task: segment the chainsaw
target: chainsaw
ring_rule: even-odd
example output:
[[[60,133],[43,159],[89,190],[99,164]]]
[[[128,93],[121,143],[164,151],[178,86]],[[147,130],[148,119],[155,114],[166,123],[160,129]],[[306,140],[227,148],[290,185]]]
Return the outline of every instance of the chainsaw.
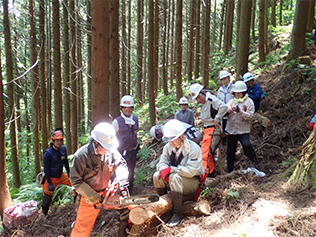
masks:
[[[141,204],[146,204],[156,202],[159,200],[159,196],[156,194],[148,194],[131,196],[129,195],[129,191],[127,187],[128,185],[128,181],[123,181],[119,183],[113,184],[103,192],[101,196],[102,196],[103,200],[101,206],[98,206],[94,205],[95,209],[119,209],[128,208],[129,206]]]

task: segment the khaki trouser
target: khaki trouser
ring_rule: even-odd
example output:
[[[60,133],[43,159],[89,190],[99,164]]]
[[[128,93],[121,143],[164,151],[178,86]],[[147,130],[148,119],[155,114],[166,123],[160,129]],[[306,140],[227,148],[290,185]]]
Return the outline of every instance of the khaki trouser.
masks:
[[[198,179],[194,177],[190,178],[183,177],[176,173],[171,173],[169,177],[169,183],[163,179],[159,177],[160,171],[156,171],[153,176],[153,181],[155,188],[167,188],[173,191],[182,193],[184,195],[188,195],[195,194],[197,189],[199,186],[199,181]]]

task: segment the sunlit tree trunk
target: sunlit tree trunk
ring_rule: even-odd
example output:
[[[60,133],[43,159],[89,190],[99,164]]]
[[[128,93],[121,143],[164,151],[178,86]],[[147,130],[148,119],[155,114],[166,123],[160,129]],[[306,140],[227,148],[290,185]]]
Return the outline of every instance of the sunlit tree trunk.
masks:
[[[272,0],[271,13],[271,22],[272,26],[276,27],[276,6],[277,0]]]
[[[168,45],[166,41],[167,37],[167,26],[168,28],[167,19],[168,5],[167,0],[164,0],[164,2],[163,7],[164,5],[163,14],[163,18],[162,43],[163,41],[162,48],[162,85],[164,93],[166,96],[168,93],[168,77],[167,73],[168,65],[168,56],[166,52]]]
[[[191,1],[190,2],[190,11],[189,15],[190,19],[189,24],[189,34],[187,44],[188,42],[188,49],[187,56],[188,54],[187,61],[187,69],[188,81],[190,81],[193,79],[192,76],[194,65],[194,47],[195,43],[194,41],[195,37],[195,33],[196,25],[193,23],[195,23],[196,1],[197,0],[193,0]]]
[[[172,2],[171,20],[171,34],[170,32],[171,38],[170,52],[171,56],[170,65],[171,65],[170,72],[170,86],[173,87],[173,80],[175,77],[175,51],[175,43],[176,45],[175,38],[175,18],[175,0],[171,0]]]
[[[240,15],[240,23],[239,34],[237,37],[239,38],[238,42],[239,44],[237,47],[236,68],[236,75],[242,75],[248,71],[248,64],[249,50],[250,28],[250,22],[249,20],[251,17],[252,0],[246,0],[241,2]]]
[[[282,14],[283,4],[283,0],[280,0],[279,16],[279,25],[282,26],[282,16],[283,12]]]
[[[143,1],[139,0],[138,2],[137,0],[137,63],[136,68],[137,66],[137,91],[136,96],[138,99],[140,104],[144,103],[143,78],[143,32],[144,24],[143,22],[144,18]]]
[[[196,41],[195,50],[195,62],[194,77],[197,78],[200,76],[200,64],[201,58],[200,54],[201,46],[200,42],[201,38],[200,36],[201,32],[200,22],[200,17],[201,11],[200,13],[201,5],[201,0],[197,0],[196,7],[196,23],[195,21],[196,28],[196,33],[195,38],[196,36],[195,43]]]
[[[5,119],[4,106],[3,96],[1,96],[0,99],[0,214],[2,221],[3,219],[3,210],[13,204],[12,203],[12,202],[9,190],[6,173],[7,168],[6,165],[6,158],[5,137],[5,127],[4,123]],[[0,62],[0,94],[3,95],[3,82],[2,71],[1,60]],[[8,4],[6,0],[2,1],[6,6]],[[1,54],[1,44],[0,46],[0,56]]]
[[[32,87],[33,98],[32,103],[33,125],[34,145],[33,143],[34,149],[33,147],[34,152],[35,162],[35,174],[41,173],[41,165],[40,142],[40,138],[39,140],[40,135],[39,131],[40,123],[40,113],[39,104],[40,106],[39,100],[40,86],[38,70],[37,59],[37,49],[36,34],[35,19],[34,4],[34,0],[30,0],[29,3],[30,27],[31,26],[30,34],[31,52],[31,65],[36,65],[31,69]]]
[[[47,53],[46,57],[47,67],[46,66],[47,72],[47,76],[46,74],[47,82],[46,84],[47,88],[47,111],[48,127],[48,131],[52,131],[52,107],[53,109],[52,102],[52,76],[53,70],[52,53],[53,49],[52,48],[52,41],[51,24],[46,24],[47,28],[46,32],[47,34],[47,39],[46,43],[47,47]],[[50,1],[47,5],[47,22],[51,22],[52,20],[52,9],[51,3]]]
[[[10,139],[11,151],[12,171],[13,177],[13,181],[14,187],[18,188],[21,184],[19,167],[18,152],[18,147],[16,129],[16,116],[15,112],[14,93],[13,70],[12,49],[11,40],[10,25],[8,9],[8,1],[4,0],[3,4],[4,26],[5,44],[6,66],[7,87],[8,89],[8,100],[9,108],[8,106],[9,114]]]
[[[181,0],[177,0],[177,4],[176,23],[176,56],[177,54],[176,61],[176,83],[177,81],[176,88],[176,92],[177,100],[178,102],[183,95],[182,88],[182,9],[183,1]]]
[[[119,27],[119,1],[115,0],[111,0],[111,8],[110,12],[111,16],[111,28],[110,32],[111,46],[110,45],[111,53],[110,73],[111,77],[111,102],[110,106],[112,106],[111,111],[111,113],[114,119],[120,115],[120,104],[119,71],[119,31],[118,33]]]
[[[59,5],[59,1],[52,1],[53,9],[53,50],[54,72],[54,109],[55,107],[53,118],[54,116],[55,122],[55,127],[63,127],[62,107],[62,103],[61,78],[61,65],[60,44],[60,25],[59,18],[60,20]]]
[[[121,44],[121,78],[120,82],[121,86],[121,92],[122,96],[125,95],[126,95],[126,88],[127,84],[126,77],[126,48],[127,44],[126,35],[126,7],[125,0],[121,0],[121,27],[122,31]]]
[[[155,0],[151,1],[149,1],[149,19],[148,40],[148,98],[149,106],[150,122],[151,126],[155,125],[156,121],[156,117],[155,98],[154,93],[152,93],[154,90],[154,26],[154,2]]]
[[[252,8],[251,12],[252,10],[251,17],[251,26],[252,38],[252,42],[254,43],[256,42],[255,29],[255,25],[256,11],[256,7],[257,5],[256,0],[252,0]]]
[[[232,36],[233,28],[234,10],[234,5],[235,1],[233,0],[225,0],[226,2],[226,9],[225,22],[224,41],[224,54],[227,55],[230,50],[232,46]]]
[[[217,19],[217,13],[216,11],[217,1],[215,0],[214,3],[213,21],[212,39],[212,43],[211,52],[213,55],[215,48],[215,38],[217,29],[216,25]],[[212,60],[212,56],[211,59],[211,65],[213,65]]]
[[[44,0],[40,0],[40,10],[39,19],[40,41],[40,68],[41,100],[41,121],[42,143],[42,147],[45,151],[48,147],[48,141],[49,143],[48,134],[47,105],[46,80],[46,76],[45,51],[46,47],[45,40],[46,42],[45,29],[45,2]]]
[[[206,88],[209,88],[209,66],[210,46],[210,0],[205,0],[205,15],[203,20],[204,24],[203,30],[204,28],[203,39],[203,84]]]
[[[91,33],[92,29],[91,24],[92,26],[91,19],[91,1],[89,0],[87,2],[87,78],[88,98],[87,102],[88,106],[88,117],[87,126],[91,128],[91,109],[92,111],[91,102],[91,63],[92,65],[91,58],[91,49],[92,51],[91,44]]]
[[[154,3],[155,3],[154,6],[154,94],[155,98],[157,98],[158,92],[158,70],[159,70],[158,66],[159,60],[158,48],[159,40],[159,26],[160,28],[159,19],[159,0],[155,0]]]
[[[226,8],[225,4],[225,0],[221,3],[222,8],[221,6],[221,9],[220,22],[219,43],[219,50],[223,49],[222,48],[222,44],[223,28],[225,20],[225,6]]]
[[[132,93],[131,88],[131,68],[131,44],[132,30],[131,21],[132,23],[131,14],[131,6],[132,8],[131,2],[133,1],[128,1],[128,7],[129,11],[128,18],[128,31],[127,48],[128,46],[127,55],[127,94],[131,94]],[[136,91],[134,90],[133,92],[135,93]]]
[[[236,52],[238,52],[239,41],[239,37],[237,36],[239,36],[240,22],[240,17],[241,5],[242,1],[238,1],[237,4],[237,8],[236,13],[237,17],[236,24],[236,42],[235,49],[236,47]],[[243,1],[247,1],[249,0],[245,0]],[[237,72],[237,69],[236,70]]]
[[[309,1],[303,0],[297,0],[296,4],[295,13],[294,23],[292,33],[290,50],[288,56],[286,60],[288,62],[298,57],[306,54],[306,42],[305,37],[306,31],[306,27],[308,16],[307,11],[308,13]]]
[[[91,1],[92,20],[91,18],[92,25],[91,46],[91,102],[91,127],[93,127],[98,123],[102,121],[110,122],[109,115],[109,100],[110,96],[109,77],[109,32],[110,29],[109,24],[109,1]]]

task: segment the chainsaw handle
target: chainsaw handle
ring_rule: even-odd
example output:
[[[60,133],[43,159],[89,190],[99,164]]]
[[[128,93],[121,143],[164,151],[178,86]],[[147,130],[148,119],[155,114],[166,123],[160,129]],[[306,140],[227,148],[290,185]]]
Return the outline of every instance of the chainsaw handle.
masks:
[[[106,204],[106,202],[109,196],[110,196],[111,190],[118,182],[113,182],[108,189],[104,197],[100,196],[103,198],[102,203],[103,204],[99,207],[96,206],[96,204],[94,204],[94,208],[97,209],[103,209],[105,204]]]

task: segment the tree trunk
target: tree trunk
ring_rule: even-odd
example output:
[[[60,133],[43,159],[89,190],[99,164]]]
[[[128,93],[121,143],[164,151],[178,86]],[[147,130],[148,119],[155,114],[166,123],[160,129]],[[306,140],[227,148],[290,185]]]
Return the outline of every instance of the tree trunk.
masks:
[[[241,1],[240,20],[240,26],[239,30],[238,41],[236,41],[240,44],[237,46],[236,67],[236,76],[241,75],[241,76],[248,71],[248,64],[249,50],[250,28],[250,22],[249,20],[251,17],[252,0]]]
[[[213,54],[215,49],[215,38],[217,27],[216,28],[217,16],[217,12],[216,8],[217,4],[217,1],[215,0],[214,5],[213,20],[213,26],[212,37],[212,41],[211,54]],[[212,61],[213,57],[211,57],[211,66],[213,65]]]
[[[4,122],[5,120],[4,105],[3,96],[1,96],[0,99],[0,214],[2,221],[3,219],[3,210],[13,204],[12,203],[6,174],[7,167],[6,169],[6,158],[5,137],[5,126]],[[1,60],[0,62],[0,94],[3,95],[3,84],[2,69]],[[4,0],[4,9],[8,8],[7,7],[8,1]],[[1,45],[0,47],[0,56],[1,54]]]
[[[143,86],[143,36],[143,30],[144,24],[143,22],[144,18],[143,1],[137,1],[137,67],[137,84],[136,89],[137,87],[137,91],[136,95],[138,100],[141,105],[144,103],[144,91],[142,90]]]
[[[183,95],[182,88],[182,12],[183,0],[177,0],[177,4],[176,23],[176,56],[177,54],[176,61],[176,83],[177,81],[176,88],[176,97],[178,102]]]
[[[201,0],[195,0],[197,1],[196,6],[196,17],[195,26],[196,24],[195,39],[196,37],[195,42],[196,46],[195,47],[195,65],[194,74],[194,78],[198,78],[200,75],[200,58],[201,60],[200,53],[200,46],[201,48],[200,39],[200,16]]]
[[[131,7],[132,9],[131,2],[133,1],[128,1],[128,7],[129,11],[128,18],[128,34],[127,45],[128,49],[127,54],[127,94],[131,94],[131,59],[131,44],[132,30],[131,21],[132,23],[131,14]]]
[[[315,189],[316,185],[316,152],[315,148],[316,140],[316,127],[315,125],[314,129],[308,138],[304,143],[299,149],[301,150],[301,154],[294,160],[296,161],[286,172],[291,174],[289,181],[292,185],[299,186],[310,186]],[[294,172],[293,170],[294,167]]]
[[[191,2],[190,0],[190,12],[189,30],[189,34],[187,43],[188,45],[188,51],[187,56],[188,54],[187,61],[187,69],[188,81],[190,81],[194,78],[192,78],[192,74],[194,66],[194,58],[195,32],[196,27],[195,22],[196,1],[197,0],[192,0]]]
[[[91,43],[91,35],[92,29],[91,24],[92,26],[91,17],[91,1],[87,1],[87,44],[87,77],[88,97],[88,102],[87,100],[88,108],[88,117],[87,126],[91,128],[92,127],[91,122],[92,121],[91,114],[92,107],[91,104],[91,82],[92,84],[91,75],[91,66],[92,62],[91,57],[91,52],[92,48]]]
[[[129,218],[132,223],[136,225],[141,225],[146,223],[150,221],[157,216],[160,216],[165,213],[171,211],[173,206],[172,201],[168,194],[167,194],[160,197],[158,202],[147,204],[143,204],[132,208],[129,214]],[[196,216],[209,215],[211,210],[210,206],[208,202],[204,200],[198,202],[189,202],[183,204],[183,214],[185,215]]]
[[[205,0],[205,8],[204,25],[203,44],[203,58],[204,56],[203,63],[203,85],[207,88],[209,88],[209,66],[210,46],[210,9],[211,5],[210,0]]]
[[[167,28],[168,26],[167,21],[167,17],[168,7],[167,0],[164,0],[163,20],[163,29],[164,29],[162,33],[162,56],[162,85],[164,93],[166,96],[168,93],[168,73],[167,71],[168,67],[168,56],[166,52],[167,50],[168,45],[166,41],[167,37]]]
[[[6,66],[7,87],[8,89],[8,105],[9,103],[8,111],[10,111],[10,119],[9,123],[10,131],[11,158],[12,163],[13,183],[16,188],[20,187],[21,183],[20,176],[18,156],[18,146],[16,130],[16,116],[15,112],[14,93],[13,70],[12,49],[11,40],[10,27],[10,23],[8,9],[8,1],[4,0],[3,4],[4,18],[4,26],[5,44]]]
[[[282,11],[283,5],[283,0],[280,0],[279,16],[279,25],[282,26],[282,13],[283,15]]]
[[[118,34],[119,26],[119,6],[120,2],[117,0],[111,0],[110,2],[111,6],[110,8],[111,24],[111,28],[110,32],[111,32],[110,38],[111,60],[110,66],[111,84],[111,105],[110,103],[111,111],[111,115],[112,115],[114,119],[120,115],[120,99],[119,76],[119,32]]]
[[[70,67],[69,60],[70,56],[69,49],[70,51],[69,42],[69,27],[68,0],[64,0],[63,5],[63,21],[64,25],[63,29],[64,53],[65,51],[64,58],[64,77],[63,75],[64,80],[63,83],[66,88],[68,88],[67,90],[63,90],[65,94],[64,105],[64,119],[66,127],[65,132],[67,136],[66,137],[66,144],[67,150],[70,154],[71,153],[73,152],[72,145],[71,116],[71,93],[70,89],[71,87],[70,76],[69,71],[70,73]]]
[[[255,29],[255,25],[256,7],[257,5],[256,0],[252,0],[252,7],[251,22],[252,39],[252,43],[255,43],[256,42]]]
[[[265,17],[264,19],[265,13],[265,1],[267,0],[259,0],[259,62],[264,62],[265,60],[265,48],[264,39],[264,35]]]
[[[271,13],[271,23],[273,27],[276,27],[276,4],[277,0],[272,0]]]
[[[222,48],[222,41],[223,31],[223,27],[225,20],[225,5],[226,7],[225,2],[224,0],[221,4],[222,5],[220,19],[220,28],[219,43],[219,50],[223,49]]]
[[[148,40],[148,96],[149,106],[150,122],[151,126],[154,126],[156,122],[156,116],[155,101],[155,97],[153,92],[155,88],[154,87],[154,1],[149,1],[149,19]]]
[[[224,53],[226,56],[229,52],[232,46],[232,36],[233,28],[234,10],[234,5],[235,1],[233,0],[226,0],[226,10],[225,25],[224,44]]]
[[[40,41],[40,70],[41,92],[41,121],[42,143],[42,147],[45,151],[48,147],[49,140],[48,131],[47,105],[46,100],[47,100],[46,85],[46,76],[45,51],[46,47],[45,43],[46,39],[45,32],[45,2],[44,0],[40,0],[40,10],[39,19]]]
[[[92,24],[91,47],[92,48],[91,55],[91,114],[91,129],[98,123],[102,121],[109,121],[109,101],[110,97],[109,74],[109,29],[110,31],[109,22],[109,1],[92,1],[91,6],[92,14],[92,18],[91,20]]]
[[[59,1],[52,1],[53,11],[53,50],[54,72],[54,106],[55,110],[54,111],[55,127],[61,127],[63,126],[62,107],[62,100],[61,79],[61,65],[60,44],[60,25],[59,18],[60,20],[59,5]]]
[[[30,0],[29,3],[30,27],[31,26],[30,34],[31,52],[31,65],[36,65],[31,69],[32,87],[33,97],[32,104],[33,124],[34,145],[33,143],[34,148],[35,166],[35,174],[41,173],[41,162],[40,145],[40,141],[39,137],[40,137],[39,129],[40,125],[39,94],[39,80],[37,60],[37,47],[36,36],[35,19],[34,4],[34,0]]]
[[[308,16],[306,29],[306,33],[307,32],[313,33],[312,32],[315,27],[315,17],[314,19],[315,13],[315,1],[309,1],[308,14],[307,12]]]
[[[305,38],[306,30],[306,26],[307,22],[308,14],[307,15],[309,5],[309,1],[303,0],[297,0],[296,5],[294,23],[292,33],[290,50],[287,58],[286,61],[289,62],[294,59],[300,56],[306,55],[306,42]]]
[[[70,14],[70,31],[71,47],[70,51],[71,67],[71,85],[70,83],[72,95],[71,96],[71,130],[72,128],[71,135],[72,135],[71,140],[72,144],[71,147],[73,150],[68,152],[74,153],[77,150],[78,146],[78,98],[77,91],[78,93],[77,86],[78,80],[77,65],[76,48],[77,44],[76,35],[76,27],[75,4],[75,0],[70,0],[69,8]]]
[[[121,88],[121,96],[126,95],[126,89],[127,85],[126,76],[126,48],[127,44],[126,37],[126,7],[125,0],[121,0],[121,23],[122,32],[121,43],[121,82],[120,80]]]

